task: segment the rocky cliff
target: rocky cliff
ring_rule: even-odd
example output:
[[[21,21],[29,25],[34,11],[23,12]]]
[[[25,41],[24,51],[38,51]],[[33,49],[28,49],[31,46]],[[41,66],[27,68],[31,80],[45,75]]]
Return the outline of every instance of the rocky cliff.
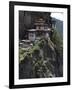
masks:
[[[33,45],[30,49],[26,50],[25,50],[22,48],[19,49],[19,60],[20,58],[19,65],[19,79],[30,78],[42,78],[57,77],[62,77],[63,75],[63,51],[62,42],[56,32],[54,32],[51,38],[45,39],[47,38],[42,38],[39,40],[33,43]]]

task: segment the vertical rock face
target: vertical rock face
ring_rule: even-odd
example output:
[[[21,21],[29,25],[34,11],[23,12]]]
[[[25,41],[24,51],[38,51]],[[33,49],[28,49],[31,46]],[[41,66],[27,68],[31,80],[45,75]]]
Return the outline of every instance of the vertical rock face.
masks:
[[[62,77],[63,75],[63,67],[62,69],[63,65],[63,62],[62,53],[59,53],[56,47],[54,46],[52,41],[50,40],[44,39],[40,39],[42,40],[37,41],[32,48],[28,51],[24,57],[24,59],[20,62],[19,67],[19,77],[20,79],[29,78],[43,78],[47,77],[45,78],[52,77]]]
[[[32,62],[30,60],[30,58],[29,60],[26,56],[24,61],[22,61],[19,65],[20,69],[19,72],[20,70],[19,74],[19,78],[31,78],[32,77],[33,79],[34,76],[32,70],[33,66],[32,68]]]

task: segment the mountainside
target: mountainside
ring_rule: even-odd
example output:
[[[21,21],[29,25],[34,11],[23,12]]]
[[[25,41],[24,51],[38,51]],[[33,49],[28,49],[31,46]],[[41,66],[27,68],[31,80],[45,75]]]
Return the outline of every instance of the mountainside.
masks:
[[[62,42],[60,38],[56,32],[57,31],[55,31],[52,36],[50,40],[50,38],[46,39],[47,38],[42,38],[36,42],[33,43],[33,45],[30,49],[26,50],[25,50],[22,48],[19,49],[20,56],[19,57],[20,61],[19,62],[19,79],[30,78],[43,78],[47,77],[45,78],[52,77],[62,77],[63,75],[63,49]]]
[[[60,20],[55,18],[53,18],[51,19],[56,21],[56,28],[60,34],[61,38],[63,38],[63,21]]]

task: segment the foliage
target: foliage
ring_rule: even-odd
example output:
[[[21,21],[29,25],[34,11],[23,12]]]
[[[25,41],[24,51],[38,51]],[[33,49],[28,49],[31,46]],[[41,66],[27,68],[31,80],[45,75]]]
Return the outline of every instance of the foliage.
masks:
[[[56,48],[56,50],[59,52],[57,53],[62,53],[63,51],[63,42],[62,38],[61,38],[59,33],[58,30],[54,30],[54,31],[51,38],[52,42],[55,44]]]
[[[58,31],[56,30],[54,30],[52,35],[51,40],[52,40],[55,45],[56,43],[56,46],[60,46],[62,44],[62,40],[60,36]]]
[[[32,64],[32,72],[34,73],[35,77],[39,77],[37,78],[42,77],[54,77],[55,75],[54,69],[55,71],[54,67],[55,68],[54,64],[50,62],[51,59],[52,62],[56,62],[52,60],[56,60],[56,55],[57,57],[62,55],[63,46],[62,39],[60,37],[58,32],[56,31],[58,30],[54,30],[53,34],[50,41],[46,40],[48,39],[42,38],[36,42],[35,42],[33,46],[27,50],[23,48],[19,48],[19,55],[20,65],[22,61],[30,60]],[[41,51],[43,51],[43,56],[41,53],[40,55]],[[54,43],[55,47],[53,45]]]

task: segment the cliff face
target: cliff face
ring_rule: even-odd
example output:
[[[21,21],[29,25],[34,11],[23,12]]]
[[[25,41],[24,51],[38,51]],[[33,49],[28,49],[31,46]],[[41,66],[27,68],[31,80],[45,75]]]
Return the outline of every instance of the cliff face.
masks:
[[[19,77],[20,79],[29,78],[43,78],[47,77],[45,78],[52,77],[62,77],[63,75],[63,54],[62,47],[55,45],[57,44],[53,42],[53,39],[52,41],[49,37],[49,39],[41,38],[41,39],[34,43],[33,44],[33,45],[29,50],[25,51],[25,50],[21,48],[20,51],[20,57],[19,72]]]
[[[57,29],[62,39],[63,39],[63,21],[60,20],[55,18],[52,18],[52,20],[56,21],[56,25],[55,23],[56,27],[56,29]]]

